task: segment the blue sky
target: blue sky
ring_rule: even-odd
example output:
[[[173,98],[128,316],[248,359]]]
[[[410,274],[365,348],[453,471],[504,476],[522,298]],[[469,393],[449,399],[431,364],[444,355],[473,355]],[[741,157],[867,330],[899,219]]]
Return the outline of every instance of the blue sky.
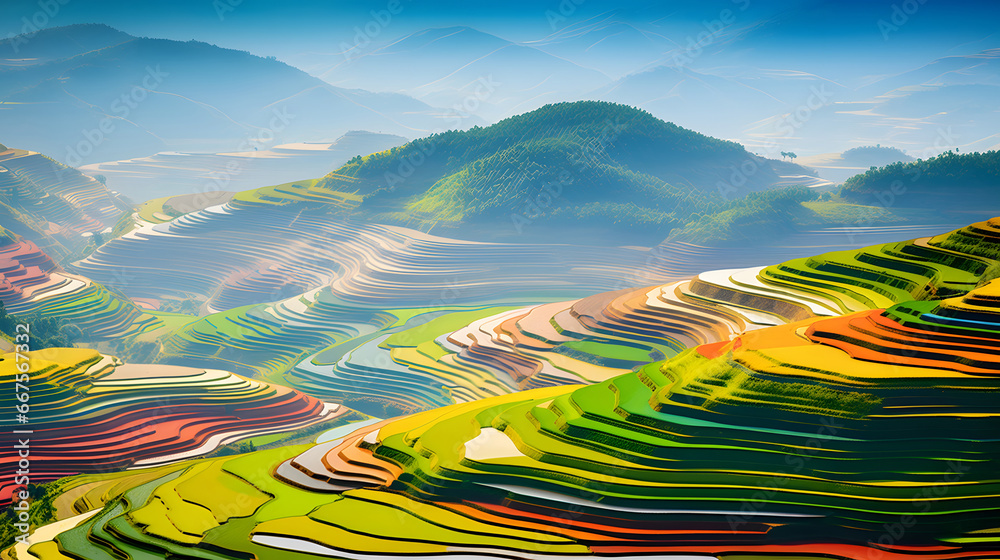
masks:
[[[738,9],[746,21],[759,25],[751,48],[778,51],[792,47],[821,55],[826,49],[833,58],[841,52],[865,52],[900,59],[940,56],[969,43],[976,44],[999,32],[1000,2],[938,0],[838,1],[809,1],[713,0],[694,2],[668,2],[581,0],[428,1],[420,0],[399,0],[401,8],[386,26],[384,36],[392,38],[427,27],[467,25],[516,41],[528,41],[549,35],[555,26],[570,25],[601,14],[614,13],[618,19],[681,34],[694,31],[727,9]],[[45,21],[47,27],[80,23],[104,23],[135,35],[187,40],[194,39],[264,55],[286,56],[305,51],[330,49],[353,35],[355,26],[363,26],[373,19],[372,12],[385,10],[391,0],[332,1],[314,0],[286,1],[262,0],[173,0],[168,2],[125,0],[4,0],[0,5],[0,36],[7,37],[23,29],[23,18]],[[886,33],[880,22],[890,23],[897,28]]]

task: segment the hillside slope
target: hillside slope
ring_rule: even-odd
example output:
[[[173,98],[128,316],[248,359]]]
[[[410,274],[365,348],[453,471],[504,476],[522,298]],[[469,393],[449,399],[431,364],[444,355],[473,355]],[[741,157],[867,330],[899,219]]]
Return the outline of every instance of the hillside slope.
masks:
[[[63,479],[55,488],[63,497],[58,520],[104,508],[30,549],[41,558],[112,556],[113,551],[159,555],[232,558],[343,557],[374,559],[397,553],[436,559],[455,556],[555,558],[854,559],[866,558],[948,560],[996,557],[998,549],[995,470],[997,362],[994,342],[1000,326],[1000,220],[993,219],[939,235],[798,259],[767,267],[707,272],[689,280],[480,315],[460,313],[367,341],[392,350],[393,360],[378,364],[367,351],[315,357],[314,380],[341,392],[362,391],[430,408],[439,395],[456,397],[456,405],[364,424],[317,438],[314,445],[256,451],[246,455],[186,461],[160,468]],[[232,501],[235,491],[251,497]]]
[[[773,162],[746,152],[739,144],[712,138],[660,120],[641,110],[605,102],[556,103],[500,122],[493,126],[433,135],[387,151],[353,161],[326,176],[319,186],[362,195],[360,214],[371,220],[421,228],[450,227],[476,239],[498,239],[528,234],[549,235],[548,230],[558,227],[564,233],[575,227],[604,235],[611,232],[661,236],[689,221],[692,216],[726,209],[736,197],[770,188],[781,180]]]
[[[941,211],[950,210],[968,211],[978,207],[994,211],[1000,204],[1000,151],[962,154],[947,152],[937,157],[906,163],[901,162],[868,171],[849,179],[844,184],[840,195],[846,199],[866,204],[877,203],[886,206],[901,206],[927,208]]]
[[[33,36],[22,35],[0,42],[0,67],[25,67],[68,58],[124,42],[134,37],[103,24],[78,24],[38,30]]]
[[[66,167],[39,153],[18,149],[12,149],[0,146],[0,225],[18,235],[30,240],[57,259],[78,253],[90,243],[92,236],[110,230],[126,210],[131,210],[130,203],[104,185],[74,169]]]
[[[898,148],[878,145],[879,146],[862,146],[849,149],[841,153],[817,154],[803,157],[799,160],[802,165],[815,170],[822,177],[834,183],[841,183],[855,175],[864,173],[872,167],[880,167],[899,162],[911,162],[915,159]]]

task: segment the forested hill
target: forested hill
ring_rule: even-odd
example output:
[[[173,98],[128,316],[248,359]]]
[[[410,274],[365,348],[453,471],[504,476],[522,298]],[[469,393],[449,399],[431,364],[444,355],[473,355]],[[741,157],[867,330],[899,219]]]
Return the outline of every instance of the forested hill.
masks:
[[[898,205],[946,210],[969,208],[971,199],[975,199],[978,207],[1000,209],[1000,151],[962,154],[948,152],[933,158],[907,163],[897,163],[870,170],[847,180],[842,187],[841,196],[851,201],[864,204]]]
[[[859,164],[865,162],[884,162],[889,161],[910,162],[915,160],[898,148],[887,146],[875,145],[877,146],[862,146],[849,149],[840,154],[843,160],[852,164]]]
[[[333,190],[356,192],[365,198],[359,210],[368,219],[426,229],[429,223],[466,230],[484,231],[484,226],[503,224],[523,234],[521,225],[543,223],[565,227],[576,225],[589,228],[642,230],[655,237],[689,222],[693,216],[715,212],[727,206],[726,201],[774,186],[779,179],[771,161],[749,153],[736,143],[712,138],[658,119],[643,110],[613,103],[588,101],[555,104],[484,127],[436,134],[387,151],[354,160],[324,178],[321,185]],[[495,239],[496,227],[486,237]]]

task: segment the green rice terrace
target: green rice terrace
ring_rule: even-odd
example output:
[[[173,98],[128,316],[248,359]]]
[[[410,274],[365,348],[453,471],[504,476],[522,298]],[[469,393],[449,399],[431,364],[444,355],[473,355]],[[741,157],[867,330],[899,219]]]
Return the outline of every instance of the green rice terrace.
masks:
[[[287,314],[287,329],[314,336],[317,352],[260,365],[254,380],[218,369],[132,364],[89,349],[35,351],[35,429],[45,431],[53,456],[33,447],[33,467],[52,511],[29,545],[14,549],[40,558],[195,557],[201,558],[376,557],[397,554],[759,558],[770,554],[853,559],[875,550],[900,557],[981,558],[995,551],[991,435],[996,426],[993,344],[1000,277],[1000,222],[990,220],[940,235],[785,261],[778,265],[714,271],[651,286],[614,290],[575,299],[516,304],[520,288],[509,283],[495,304],[469,306],[447,296],[427,307],[375,312],[363,305],[366,297],[393,301],[389,283],[336,298],[327,290],[261,307],[236,307],[187,323],[135,306],[138,316],[158,321],[145,336],[171,332],[161,341],[165,350],[230,337],[224,347],[281,342],[280,332],[259,330]],[[897,549],[872,546],[886,526],[907,515],[920,530],[905,534]],[[134,427],[126,440],[104,418],[127,418]],[[5,385],[15,378],[13,353],[1,360]],[[70,420],[81,406],[93,412],[85,423]],[[323,331],[323,316],[339,318],[337,330]],[[293,389],[272,384],[277,370]],[[242,441],[235,456],[223,449]]]

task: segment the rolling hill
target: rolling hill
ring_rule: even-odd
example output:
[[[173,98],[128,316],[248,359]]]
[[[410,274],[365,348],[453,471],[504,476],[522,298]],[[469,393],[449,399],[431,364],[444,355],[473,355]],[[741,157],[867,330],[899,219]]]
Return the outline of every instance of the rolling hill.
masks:
[[[694,216],[726,209],[741,195],[776,187],[784,174],[809,175],[802,167],[757,157],[735,143],[712,138],[660,120],[639,109],[605,102],[556,103],[503,121],[489,127],[433,135],[390,150],[355,160],[325,176],[318,187],[354,193],[364,197],[357,214],[375,222],[405,224],[415,228],[446,227],[476,239],[545,236],[550,228],[575,228],[589,237],[607,236],[602,243],[641,238],[653,243]]]
[[[71,165],[146,156],[161,151],[245,151],[287,141],[332,141],[350,130],[363,129],[416,137],[435,131],[464,127],[473,117],[433,108],[406,95],[338,88],[278,61],[195,41],[182,42],[169,40],[117,36],[71,49],[57,30],[31,38],[31,47],[61,57],[21,67],[0,67],[0,121],[7,143],[48,154]]]
[[[0,43],[0,67],[23,67],[43,64],[57,60],[61,60],[125,42],[134,38],[128,34],[103,24],[78,24],[60,27],[41,29],[32,36],[16,36]]]
[[[901,162],[870,170],[847,180],[840,191],[842,197],[859,203],[928,208],[938,211],[973,211],[969,203],[974,199],[982,208],[993,210],[1000,207],[1000,151],[963,154],[948,152],[934,158],[905,163]]]
[[[899,162],[911,162],[915,159],[898,148],[877,145],[875,146],[861,146],[849,149],[841,153],[818,154],[801,158],[801,164],[815,170],[820,176],[833,182],[840,183],[855,175],[864,173],[872,167],[880,167]]]

